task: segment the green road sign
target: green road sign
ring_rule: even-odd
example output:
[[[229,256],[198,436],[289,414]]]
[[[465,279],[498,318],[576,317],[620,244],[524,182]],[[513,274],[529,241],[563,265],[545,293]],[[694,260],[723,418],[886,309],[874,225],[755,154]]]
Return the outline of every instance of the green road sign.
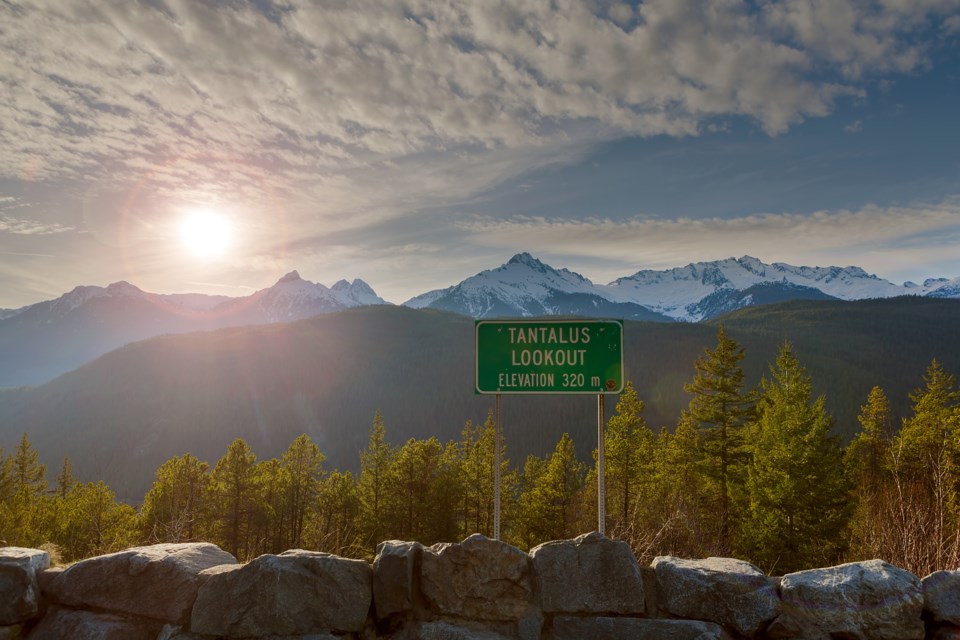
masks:
[[[618,320],[477,320],[475,324],[476,350],[475,392],[481,394],[524,394],[619,393],[623,387],[623,322]]]

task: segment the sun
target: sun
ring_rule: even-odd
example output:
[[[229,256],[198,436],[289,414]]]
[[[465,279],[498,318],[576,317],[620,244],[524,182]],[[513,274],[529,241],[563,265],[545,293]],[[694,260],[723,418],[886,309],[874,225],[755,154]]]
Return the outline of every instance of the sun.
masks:
[[[199,209],[186,212],[180,222],[179,235],[182,246],[194,257],[205,259],[211,259],[223,257],[229,248],[233,238],[233,229],[230,219],[221,213],[207,209]]]

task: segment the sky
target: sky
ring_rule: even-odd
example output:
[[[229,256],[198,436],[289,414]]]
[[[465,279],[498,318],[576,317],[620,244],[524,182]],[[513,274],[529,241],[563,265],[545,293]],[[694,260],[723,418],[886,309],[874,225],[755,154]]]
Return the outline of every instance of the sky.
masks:
[[[397,303],[499,265],[521,250],[602,283],[639,271],[741,256],[805,266],[856,265],[896,283],[960,274],[960,0],[444,0],[143,0],[0,1],[0,308],[15,308],[58,296],[76,286],[127,280],[149,291],[243,295],[272,284],[290,269],[323,284],[362,277],[385,299]]]

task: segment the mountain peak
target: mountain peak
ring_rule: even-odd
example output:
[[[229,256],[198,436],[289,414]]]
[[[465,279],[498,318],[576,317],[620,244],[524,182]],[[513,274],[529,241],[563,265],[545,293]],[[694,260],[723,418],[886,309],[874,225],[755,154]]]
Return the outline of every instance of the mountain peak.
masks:
[[[522,252],[513,256],[506,264],[517,264],[534,267],[542,267],[543,263],[539,260],[527,252]]]
[[[140,295],[144,293],[140,288],[126,281],[120,281],[109,284],[106,288],[106,292],[110,295]]]
[[[282,277],[278,280],[277,284],[288,282],[294,282],[298,281],[302,279],[300,275],[297,270],[293,270]]]

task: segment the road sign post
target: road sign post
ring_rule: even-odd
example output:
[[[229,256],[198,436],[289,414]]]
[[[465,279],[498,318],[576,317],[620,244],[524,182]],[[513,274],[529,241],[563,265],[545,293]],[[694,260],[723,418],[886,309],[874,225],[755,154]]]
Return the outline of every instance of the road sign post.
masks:
[[[616,320],[477,320],[475,324],[475,393],[496,395],[496,430],[494,464],[494,538],[500,540],[500,494],[501,394],[598,394],[598,531],[605,535],[605,435],[605,393],[621,393],[623,386],[623,322]]]

